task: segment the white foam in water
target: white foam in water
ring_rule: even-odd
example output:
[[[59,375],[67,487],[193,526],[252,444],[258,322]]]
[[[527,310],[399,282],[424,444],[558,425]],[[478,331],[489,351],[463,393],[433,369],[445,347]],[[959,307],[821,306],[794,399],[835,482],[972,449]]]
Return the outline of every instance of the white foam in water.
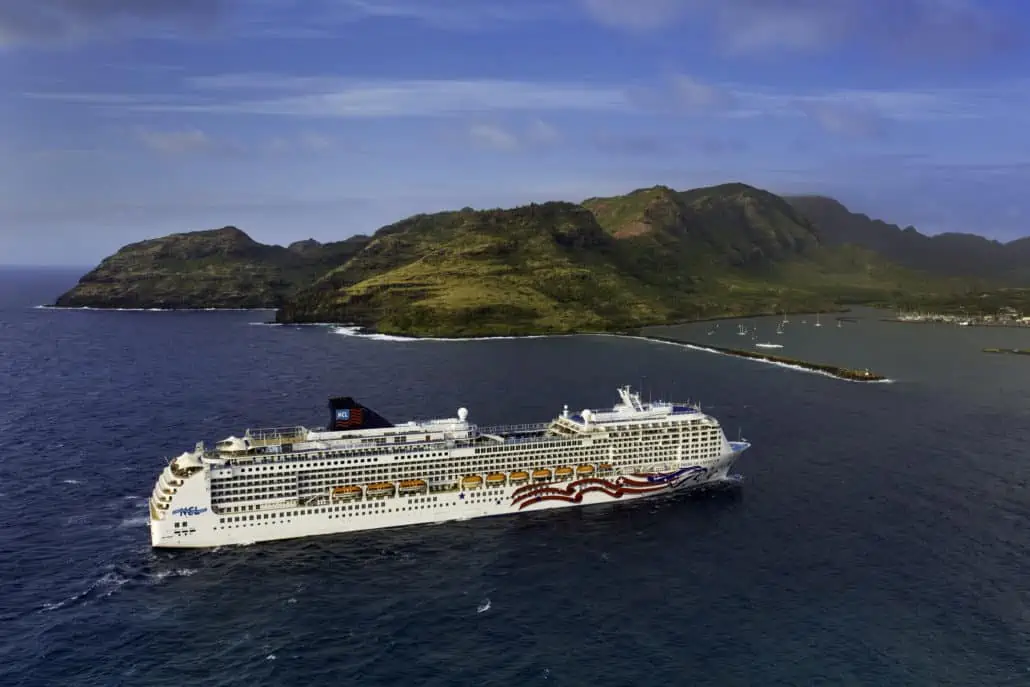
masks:
[[[480,603],[477,609],[477,613],[483,613],[487,611],[491,608],[491,602],[488,597],[487,599]]]
[[[131,527],[140,527],[149,523],[149,516],[142,516],[140,517],[133,517],[122,520],[119,526],[120,528]]]
[[[222,312],[226,311],[233,312],[246,312],[269,311],[274,312],[276,308],[158,308],[114,308],[83,306],[73,307],[46,305],[36,305],[34,309],[52,310],[61,311],[88,311],[111,312]]]
[[[332,323],[328,322],[324,323],[286,323],[261,321],[262,322],[253,322],[247,323],[253,326],[286,327],[334,327],[339,326],[338,323]]]
[[[353,326],[336,326],[333,330],[333,334],[382,341],[405,342],[422,342],[426,341],[441,342],[458,342],[481,341],[508,340],[553,338],[557,336],[568,336],[566,335],[544,335],[510,336],[474,337],[458,338],[436,337],[411,337],[363,332],[361,327]]]

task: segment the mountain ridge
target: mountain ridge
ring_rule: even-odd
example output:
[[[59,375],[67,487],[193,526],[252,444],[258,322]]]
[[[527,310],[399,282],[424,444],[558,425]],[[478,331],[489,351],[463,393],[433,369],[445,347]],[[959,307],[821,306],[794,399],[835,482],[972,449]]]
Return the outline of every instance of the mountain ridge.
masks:
[[[307,238],[284,247],[260,244],[236,227],[175,234],[130,244],[105,259],[57,301],[57,305],[107,307],[275,307],[278,322],[342,322],[399,334],[455,336],[626,330],[652,324],[712,317],[834,307],[843,303],[885,304],[902,298],[923,299],[969,290],[962,281],[928,268],[898,265],[870,249],[856,213],[843,214],[823,197],[787,197],[735,182],[681,191],[663,185],[637,189],[623,195],[589,198],[579,203],[557,201],[483,210],[466,209],[413,215],[366,234],[327,244]],[[896,239],[890,225],[879,223],[886,250],[914,239]],[[841,216],[851,224],[838,227]]]

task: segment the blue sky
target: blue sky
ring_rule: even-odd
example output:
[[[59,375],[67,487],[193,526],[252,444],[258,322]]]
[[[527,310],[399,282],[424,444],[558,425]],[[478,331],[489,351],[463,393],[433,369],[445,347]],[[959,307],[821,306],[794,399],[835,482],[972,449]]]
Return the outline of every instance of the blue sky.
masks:
[[[411,214],[450,208],[511,206],[534,200],[574,200],[662,183],[680,189],[738,180],[781,193],[815,192],[834,196],[854,210],[930,233],[965,230],[1006,240],[1029,233],[1030,206],[1030,54],[1026,42],[1030,3],[1010,0],[58,0],[0,0],[0,151],[0,263],[89,265],[128,242],[170,233],[235,224],[263,242],[285,243],[308,237],[326,241],[368,231]]]

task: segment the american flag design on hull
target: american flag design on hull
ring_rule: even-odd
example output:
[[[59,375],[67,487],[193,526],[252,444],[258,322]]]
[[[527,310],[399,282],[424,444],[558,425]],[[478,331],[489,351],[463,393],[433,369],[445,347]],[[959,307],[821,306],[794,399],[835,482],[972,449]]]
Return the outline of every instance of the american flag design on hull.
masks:
[[[618,499],[625,495],[655,492],[675,487],[686,481],[703,482],[709,475],[709,470],[700,466],[694,466],[667,473],[634,474],[629,476],[621,476],[611,480],[600,478],[586,478],[576,480],[562,487],[558,487],[553,484],[527,485],[516,490],[512,497],[512,504],[521,510],[536,503],[547,501],[563,501],[571,503],[580,503],[585,494],[596,491],[604,493],[614,499]]]

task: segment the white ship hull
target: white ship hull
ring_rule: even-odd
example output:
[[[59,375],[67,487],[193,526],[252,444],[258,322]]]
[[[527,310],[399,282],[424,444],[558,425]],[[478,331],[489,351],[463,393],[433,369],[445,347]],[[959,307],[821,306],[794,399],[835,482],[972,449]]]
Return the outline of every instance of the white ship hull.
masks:
[[[648,477],[621,476],[617,477],[574,479],[569,482],[473,489],[466,491],[383,499],[374,508],[346,510],[346,504],[336,504],[307,509],[316,512],[285,518],[263,519],[230,525],[219,523],[220,518],[209,510],[189,519],[190,527],[177,530],[162,526],[164,522],[153,520],[151,524],[152,546],[163,548],[207,548],[398,527],[433,524],[495,516],[632,501],[712,486],[729,480],[729,470],[740,453],[735,451],[713,469],[687,466],[668,473],[655,473]]]
[[[395,425],[349,398],[330,401],[335,421],[324,431],[296,428],[248,431],[244,439],[230,437],[208,451],[201,444],[171,461],[158,478],[149,504],[151,545],[157,548],[206,548],[433,523],[636,500],[709,485],[728,479],[729,470],[749,443],[727,441],[718,421],[689,404],[644,403],[626,387],[619,390],[624,402],[611,409],[570,414],[567,409],[550,423],[481,429],[467,422],[467,410],[460,409],[457,418]]]

